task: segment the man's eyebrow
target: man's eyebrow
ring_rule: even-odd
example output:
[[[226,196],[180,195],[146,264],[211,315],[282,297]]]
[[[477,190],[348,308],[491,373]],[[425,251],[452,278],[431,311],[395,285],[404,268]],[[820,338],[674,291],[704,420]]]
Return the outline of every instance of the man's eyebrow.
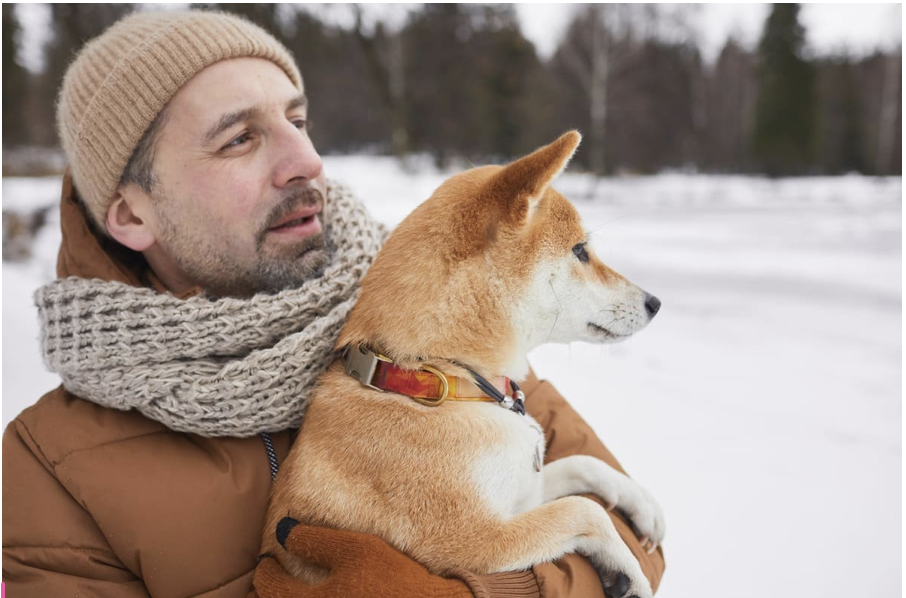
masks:
[[[300,94],[288,102],[286,108],[287,111],[297,108],[307,106],[307,98],[304,94]]]
[[[249,119],[260,111],[256,108],[249,108],[225,114],[208,130],[204,137],[204,144],[209,143],[225,130],[240,122]]]
[[[253,117],[259,112],[259,108],[249,108],[225,114],[207,131],[204,137],[204,143],[206,144],[211,142],[220,134],[227,129],[238,123]],[[304,94],[300,94],[292,99],[287,103],[286,110],[291,110],[297,108],[307,106],[307,98]]]

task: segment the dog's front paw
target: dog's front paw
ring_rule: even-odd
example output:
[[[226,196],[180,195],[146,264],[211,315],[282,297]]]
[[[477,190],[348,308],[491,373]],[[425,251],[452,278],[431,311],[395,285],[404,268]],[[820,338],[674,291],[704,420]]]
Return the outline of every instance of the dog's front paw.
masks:
[[[634,584],[628,575],[622,572],[620,573],[608,573],[602,577],[602,585],[607,596],[615,598],[648,598],[653,595],[646,578],[643,582],[638,582]]]
[[[651,598],[653,594],[649,582],[642,572],[638,563],[627,550],[628,558],[615,558],[613,554],[595,564],[600,576],[603,588],[609,598]]]
[[[611,496],[603,497],[608,503],[608,508],[615,508],[627,519],[641,539],[642,545],[651,554],[663,540],[666,526],[665,519],[661,507],[649,492],[635,481],[627,477]]]

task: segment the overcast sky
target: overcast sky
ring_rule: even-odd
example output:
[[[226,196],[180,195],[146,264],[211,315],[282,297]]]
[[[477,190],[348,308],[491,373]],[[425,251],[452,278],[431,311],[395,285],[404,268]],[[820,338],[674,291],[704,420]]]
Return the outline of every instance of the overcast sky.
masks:
[[[812,53],[821,54],[844,50],[862,56],[879,47],[887,49],[902,43],[902,4],[803,4],[800,18],[807,30],[807,46]],[[704,60],[712,63],[730,34],[746,47],[755,47],[771,4],[733,4],[663,5],[663,10],[685,10],[691,15],[694,35],[698,38]],[[542,58],[548,58],[554,51],[577,5],[562,4],[516,4],[524,35],[533,42]],[[31,4],[18,6],[25,25],[23,44],[25,66],[35,69],[40,65],[40,45],[47,32],[47,6]],[[374,14],[389,17],[400,24],[405,17],[407,4],[388,5],[370,4],[367,9]],[[337,22],[348,21],[350,12],[345,6],[323,6],[314,10]]]
[[[877,47],[890,48],[902,42],[902,4],[803,4],[799,19],[806,28],[807,43],[811,51],[821,54],[846,49],[859,54],[869,53]],[[731,34],[747,47],[754,48],[771,6],[765,3],[751,4],[692,4],[690,11],[703,56],[708,63],[716,59],[727,38]],[[560,4],[518,4],[517,8],[524,33],[536,46],[540,55],[546,58],[552,54],[576,6]],[[668,10],[677,5],[665,5]]]

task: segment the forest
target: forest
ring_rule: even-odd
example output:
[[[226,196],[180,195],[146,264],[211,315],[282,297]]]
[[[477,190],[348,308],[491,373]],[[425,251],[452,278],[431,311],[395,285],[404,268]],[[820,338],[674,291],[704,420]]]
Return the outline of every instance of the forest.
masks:
[[[666,17],[652,5],[606,4],[575,5],[573,18],[552,56],[543,60],[521,30],[512,4],[428,4],[409,10],[404,23],[392,27],[378,19],[365,19],[360,7],[348,8],[355,17],[342,27],[325,18],[323,8],[311,5],[239,4],[200,4],[193,7],[238,13],[274,33],[296,57],[305,81],[316,146],[325,154],[430,155],[439,166],[459,159],[479,163],[505,160],[525,153],[573,127],[586,137],[574,164],[597,175],[643,174],[667,171],[761,174],[772,176],[824,175],[854,172],[871,175],[902,174],[902,50],[857,57],[845,55],[813,57],[804,52],[805,33],[796,4],[774,4],[755,48],[748,50],[730,37],[713,65],[704,62],[692,36],[668,35],[688,28],[681,11]],[[3,5],[3,174],[29,174],[57,150],[53,105],[64,71],[81,46],[130,11],[151,9],[131,4],[53,4],[41,72],[27,70],[18,56],[21,27],[15,3]]]

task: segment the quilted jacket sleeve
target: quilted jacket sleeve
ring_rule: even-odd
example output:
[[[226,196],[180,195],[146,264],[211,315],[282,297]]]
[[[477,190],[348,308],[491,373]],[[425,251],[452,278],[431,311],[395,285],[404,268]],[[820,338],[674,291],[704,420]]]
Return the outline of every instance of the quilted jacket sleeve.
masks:
[[[82,596],[97,598],[149,598],[144,584],[119,561],[90,516],[54,477],[52,464],[44,457],[22,422],[12,421],[3,435],[2,455],[3,465],[3,546],[2,577],[10,596],[17,598],[34,598]]]
[[[546,461],[551,462],[570,455],[589,455],[599,458],[620,471],[626,473],[610,452],[597,437],[591,428],[549,382],[539,380],[531,373],[522,386],[525,393],[527,411],[544,427],[547,446]],[[542,595],[547,598],[581,596],[603,596],[600,584],[594,570],[584,557],[570,555],[559,561],[536,566],[534,570]],[[622,538],[639,561],[642,569],[655,591],[659,585],[665,569],[665,563],[661,546],[652,555],[647,554],[627,523],[618,515],[611,511],[610,515]],[[603,505],[599,497],[587,495],[593,500]]]

